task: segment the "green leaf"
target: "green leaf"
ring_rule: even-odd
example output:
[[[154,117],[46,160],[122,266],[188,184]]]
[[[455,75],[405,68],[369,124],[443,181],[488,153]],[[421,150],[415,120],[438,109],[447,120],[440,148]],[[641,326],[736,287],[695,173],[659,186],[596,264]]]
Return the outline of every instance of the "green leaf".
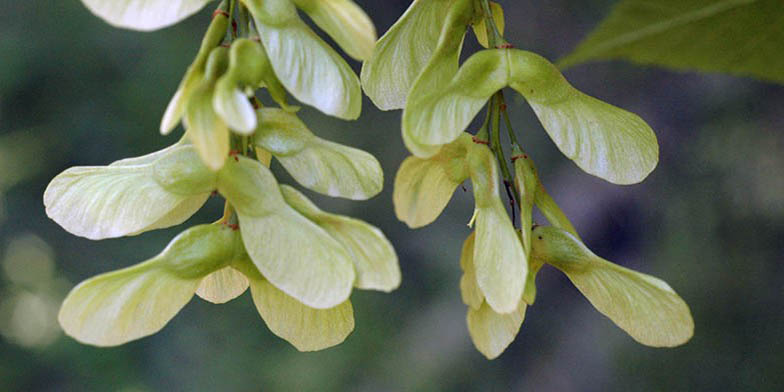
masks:
[[[776,0],[660,0],[654,3],[636,0],[625,0],[617,3],[608,17],[570,54],[559,62],[559,66],[567,67],[595,60],[626,59],[639,64],[656,65],[682,70],[692,70],[727,73],[744,76],[748,76],[784,84],[784,57],[781,50],[784,39],[784,31],[780,27],[784,22],[781,2]]]
[[[190,146],[176,146],[142,157],[123,160],[107,166],[69,168],[51,181],[44,194],[44,203],[48,216],[72,234],[92,239],[111,238],[137,234],[154,229],[172,226],[184,222],[204,204],[215,184],[215,178],[201,163]]]
[[[233,257],[235,246],[236,234],[227,228],[216,225],[200,225],[192,228],[177,236],[161,254],[143,263],[124,269],[96,276],[81,283],[70,292],[64,301],[59,313],[58,319],[65,333],[83,343],[99,346],[114,346],[155,333],[165,326],[193,296],[202,277],[219,268]]]
[[[350,301],[346,300],[338,305],[328,309],[315,309],[304,305],[300,302],[281,291],[264,279],[251,279],[250,289],[253,299],[259,313],[270,330],[276,335],[287,341],[300,351],[313,351],[325,349],[342,343],[354,328],[353,308]]]
[[[348,120],[356,119],[360,114],[362,97],[358,78],[341,56],[316,35],[299,17],[294,6],[290,0],[246,0],[245,4],[253,14],[257,29],[276,75],[285,88],[299,101],[315,107],[326,114]]]
[[[371,20],[357,4],[350,0],[293,0],[297,7],[303,10],[313,21],[317,25],[334,39],[337,44],[350,56],[359,60],[368,59],[372,55],[377,36],[375,28]]]
[[[407,144],[412,153],[421,157],[427,157],[440,146],[457,138],[495,92],[508,85],[523,95],[531,106],[545,129],[561,151],[585,171],[616,184],[629,184],[641,181],[654,169],[658,161],[658,145],[655,134],[645,122],[634,114],[623,110],[581,93],[570,85],[552,64],[534,53],[511,49],[483,50],[468,59],[448,84],[410,102],[403,116],[403,135],[414,141]]]
[[[361,74],[362,85],[365,92],[378,108],[382,110],[403,109],[409,91],[416,78],[424,68],[435,51],[439,36],[447,13],[454,0],[414,0],[406,11],[390,29],[380,38],[370,59],[363,63]]]
[[[468,178],[468,169],[465,161],[467,149],[471,142],[469,133],[450,144],[445,146],[433,157],[426,159],[417,158],[412,156],[405,159],[398,170],[395,180],[393,196],[395,211],[398,218],[412,228],[422,227],[434,221],[445,208],[456,188]]]
[[[308,189],[330,196],[359,200],[369,199],[379,193],[383,186],[383,172],[377,160],[367,152],[335,143],[316,137],[296,115],[280,109],[265,108],[258,111],[260,121],[255,140],[257,145],[271,152],[295,180]]]
[[[292,187],[283,185],[281,191],[287,203],[300,213],[324,229],[353,254],[353,259],[356,276],[355,287],[362,289],[370,289],[388,292],[398,287],[400,283],[401,277],[397,256],[392,245],[379,229],[362,221],[341,215],[327,213],[321,210],[301,193]]]
[[[144,31],[151,31],[172,25],[184,19],[200,10],[212,0],[82,0],[83,4],[94,14],[113,26]]]
[[[494,311],[487,303],[483,303],[478,309],[468,308],[467,319],[469,333],[474,344],[479,351],[489,359],[494,359],[500,355],[514,340],[518,333],[524,319],[526,307],[525,303],[521,301],[513,312],[505,314],[500,314]]]
[[[460,259],[460,265],[463,272],[460,281],[461,296],[464,303],[472,309],[479,309],[484,301],[483,295],[477,284],[473,258],[474,252],[475,233],[473,231],[463,243]]]
[[[206,65],[211,51],[221,43],[226,33],[229,22],[226,15],[218,13],[213,18],[205,35],[202,40],[199,51],[191,65],[189,66],[174,95],[168,104],[161,121],[160,128],[161,134],[166,135],[170,133],[181,120],[185,112],[186,106],[193,92],[199,85],[204,75]]]
[[[422,114],[420,107],[431,103],[433,94],[442,91],[447,88],[454,75],[458,72],[458,63],[467,25],[472,24],[475,14],[472,0],[456,0],[445,17],[444,26],[439,37],[438,44],[434,53],[427,65],[415,80],[408,95],[402,121],[402,134],[404,143],[412,154],[424,158],[434,155],[442,145],[452,141],[466,128],[464,127],[458,130],[450,129],[442,130],[451,126],[448,122],[436,124],[438,129],[431,130],[436,134],[443,132],[450,133],[450,138],[434,143],[428,138],[422,136],[430,131],[424,131],[416,127],[422,124],[417,117]]]
[[[486,301],[497,313],[510,313],[516,310],[524,290],[527,272],[527,260],[520,240],[510,220],[499,194],[498,174],[495,157],[487,146],[476,143],[468,156],[470,175],[473,184],[476,209],[476,235],[473,260],[478,285],[484,295]]]
[[[478,22],[472,25],[473,30],[478,42],[485,48],[489,48],[489,43],[487,35],[487,28],[484,17],[481,17]],[[501,34],[503,34],[505,26],[504,13],[502,6],[500,4],[491,1],[489,4],[495,24]]]
[[[211,273],[201,280],[196,293],[201,298],[207,301],[217,304],[225,303],[241,295],[249,286],[249,282],[246,276],[230,266],[227,266]]]
[[[595,255],[577,239],[566,231],[557,228],[540,226],[534,229],[533,256],[556,267],[565,273],[573,283],[588,299],[597,310],[606,316],[638,342],[652,347],[672,347],[680,345],[689,340],[693,334],[694,324],[689,308],[667,283],[657,278],[616,265]]]
[[[355,276],[351,253],[324,230],[287,205],[271,172],[259,162],[241,156],[237,161],[229,160],[219,174],[219,190],[235,208],[239,218],[240,231],[248,254],[261,274],[277,287],[306,305],[316,308],[328,308],[339,305],[349,297]]]

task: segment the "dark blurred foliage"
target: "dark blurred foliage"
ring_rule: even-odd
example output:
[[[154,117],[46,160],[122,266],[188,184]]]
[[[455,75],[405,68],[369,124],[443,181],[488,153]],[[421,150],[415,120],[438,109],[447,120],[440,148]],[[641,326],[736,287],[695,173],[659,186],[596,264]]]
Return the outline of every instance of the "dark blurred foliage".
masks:
[[[95,242],[72,236],[46,218],[41,200],[47,181],[69,166],[100,164],[153,151],[176,141],[178,133],[164,138],[156,131],[163,110],[194,53],[212,10],[205,10],[177,26],[153,33],[117,30],[93,16],[77,1],[4,2],[0,21],[0,291],[0,391],[70,390],[181,391],[318,390],[525,390],[548,391],[775,390],[784,387],[784,169],[784,87],[729,76],[674,72],[619,63],[587,64],[565,72],[579,89],[639,114],[655,128],[662,148],[659,167],[643,184],[619,187],[585,174],[557,152],[522,99],[514,98],[509,106],[517,130],[540,169],[542,178],[590,246],[601,256],[668,281],[692,307],[697,332],[689,344],[672,350],[641,347],[600,314],[555,269],[545,268],[538,278],[539,295],[515,341],[497,361],[486,361],[470,344],[459,294],[459,252],[472,211],[471,195],[458,190],[446,213],[428,227],[413,231],[395,219],[391,199],[393,174],[406,154],[399,135],[399,112],[378,112],[367,99],[359,122],[342,122],[306,108],[302,117],[319,135],[370,151],[379,158],[386,173],[386,191],[368,202],[348,202],[309,194],[326,209],[357,216],[379,226],[397,247],[404,278],[401,288],[391,294],[355,291],[356,330],[343,345],[319,353],[300,353],[266,329],[247,295],[220,307],[195,298],[165,329],[153,336],[117,348],[101,349],[82,345],[62,335],[54,320],[59,302],[74,284],[96,274],[130,265],[156,254],[182,227],[127,238]],[[501,1],[506,8],[508,39],[519,47],[535,51],[553,60],[565,54],[605,15],[612,2],[560,1],[538,2]],[[382,34],[407,7],[408,0],[371,1],[361,1]],[[211,221],[220,215],[221,202],[215,198],[190,223]],[[468,37],[466,51],[476,50],[476,42]],[[278,170],[283,183],[291,180]]]

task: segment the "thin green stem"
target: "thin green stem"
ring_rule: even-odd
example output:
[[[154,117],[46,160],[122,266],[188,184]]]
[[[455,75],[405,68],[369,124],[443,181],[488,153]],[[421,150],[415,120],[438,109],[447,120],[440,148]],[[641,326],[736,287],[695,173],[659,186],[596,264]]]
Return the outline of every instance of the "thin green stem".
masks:
[[[492,110],[491,119],[491,145],[499,165],[508,197],[509,197],[513,215],[516,202],[516,200],[520,200],[519,192],[513,185],[514,181],[513,177],[508,167],[501,143],[500,136],[500,123],[502,96],[499,90],[491,99],[491,106]]]
[[[506,40],[504,39],[497,26],[493,17],[492,10],[489,4],[489,0],[480,0],[481,5],[485,15],[485,22],[486,32],[488,39],[488,43],[489,47],[494,48],[507,44]]]
[[[506,130],[513,145],[519,145],[509,117],[507,107],[504,96],[503,91],[499,91],[499,97],[500,95],[502,113],[504,118]]]
[[[234,19],[234,14],[236,6],[236,0],[230,0],[229,11],[229,18],[232,41],[238,38],[236,21]]]

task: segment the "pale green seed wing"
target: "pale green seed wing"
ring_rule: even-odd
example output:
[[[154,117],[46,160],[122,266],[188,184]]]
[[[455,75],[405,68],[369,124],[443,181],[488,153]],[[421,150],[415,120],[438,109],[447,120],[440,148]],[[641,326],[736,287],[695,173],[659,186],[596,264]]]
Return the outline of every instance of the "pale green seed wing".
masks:
[[[342,343],[354,328],[353,308],[350,301],[346,300],[334,307],[327,309],[315,309],[305,305],[281,291],[264,279],[251,279],[250,287],[252,296],[257,309],[262,318],[273,333],[287,341],[300,351],[315,351],[325,349]]]
[[[96,276],[81,283],[70,292],[64,301],[59,313],[58,319],[65,333],[84,343],[100,346],[113,346],[153,334],[162,329],[191,298],[199,285],[201,278],[231,260],[234,249],[234,233],[229,229],[213,225],[200,225],[192,228],[176,237],[161,254],[143,263],[124,269]]]
[[[684,343],[690,339],[693,334],[694,324],[689,308],[667,283],[657,278],[621,267],[598,257],[573,236],[564,230],[553,227],[537,227],[534,231],[533,256],[554,266],[564,272],[580,291],[586,296],[593,306],[636,340],[643,344],[656,347],[673,347]]]
[[[570,54],[559,62],[559,66],[566,67],[594,60],[624,59],[641,64],[659,65],[680,70],[697,70],[745,75],[784,84],[784,58],[781,51],[784,33],[780,27],[784,22],[780,0],[659,0],[655,2],[631,0],[617,2],[608,17]]]
[[[524,319],[526,309],[526,305],[521,301],[513,312],[505,314],[496,313],[487,303],[482,303],[478,309],[468,308],[467,321],[470,336],[475,346],[483,355],[489,359],[494,359],[500,355],[514,340],[518,333]]]
[[[476,144],[469,154],[469,165],[476,207],[476,234],[473,259],[477,283],[487,302],[497,313],[511,313],[517,308],[524,290],[527,273],[527,263],[523,247],[500,198],[497,168],[494,156],[487,146]]]
[[[533,53],[517,50],[507,50],[511,75],[510,85],[526,98],[549,135],[564,155],[573,160],[582,170],[616,184],[630,184],[640,182],[654,169],[658,162],[658,145],[656,137],[652,130],[639,116],[584,94],[571,86],[554,66],[545,59]]]
[[[489,43],[487,35],[487,27],[484,17],[472,25],[473,30],[478,42],[485,48],[489,48]],[[501,34],[503,34],[505,26],[504,13],[502,6],[498,3],[490,1],[489,4],[495,24]]]
[[[661,347],[673,347],[685,343],[692,337],[694,326],[690,311],[686,304],[667,283],[657,278],[630,270],[601,259],[595,259],[589,269],[572,273],[564,271],[577,288],[586,296],[596,309],[605,315],[637,341],[648,346]]]
[[[293,0],[297,7],[303,10],[312,19],[314,23],[327,33],[350,56],[359,60],[368,59],[372,55],[377,36],[375,28],[371,20],[357,4],[350,0]]]
[[[398,287],[401,280],[401,276],[397,256],[391,243],[378,228],[359,220],[340,215],[327,213],[321,210],[309,200],[303,194],[291,187],[282,184],[281,190],[286,202],[297,211],[321,227],[342,244],[352,254],[356,277],[354,286],[361,289],[370,289],[388,292]]]
[[[275,286],[307,305],[316,308],[330,308],[343,302],[349,297],[355,277],[351,253],[325,231],[286,204],[280,192],[277,182],[271,172],[259,162],[240,157],[238,161],[230,160],[219,174],[219,190],[232,204],[238,213],[243,241],[248,254],[260,272]]]
[[[411,156],[404,160],[397,172],[394,185],[393,198],[396,216],[412,228],[422,227],[434,221],[441,213],[451,198],[456,188],[469,177],[465,159],[467,154],[466,143],[470,143],[470,135],[466,134],[462,138],[444,147],[433,157],[426,159]]]
[[[356,119],[360,114],[362,97],[358,78],[342,57],[314,33],[299,17],[294,6],[290,0],[249,0],[245,2],[254,17],[256,26],[273,68],[279,80],[293,96],[303,103],[313,106],[326,114],[348,120]]]
[[[361,74],[362,85],[365,92],[379,109],[384,110],[401,109],[405,107],[406,98],[414,81],[429,61],[435,50],[446,15],[451,5],[456,0],[415,0],[400,18],[378,41],[370,59],[363,63]]]
[[[193,156],[188,153],[190,147],[182,146],[160,153],[122,161],[108,166],[71,168],[56,176],[49,184],[44,194],[44,203],[48,216],[72,234],[92,239],[114,238],[178,224],[183,222],[199,209],[209,196],[213,182],[208,173],[201,171],[186,171],[170,170],[164,178],[162,173],[156,174],[155,162],[164,159]],[[200,162],[196,158],[193,168],[197,169]],[[189,182],[191,186],[182,186],[182,182]]]
[[[212,84],[204,84],[192,94],[187,104],[185,115],[187,136],[198,152],[205,165],[215,171],[219,170],[224,164],[230,151],[228,127],[213,109],[213,96],[214,92]]]
[[[330,196],[359,200],[369,199],[379,193],[383,186],[383,172],[379,163],[372,155],[361,150],[331,142],[317,137],[293,114],[280,109],[263,109],[259,111],[260,123],[257,133],[256,143],[261,147],[271,152],[295,180],[308,189]]]
[[[473,258],[474,254],[474,250],[475,232],[472,232],[463,244],[460,259],[460,265],[463,272],[460,281],[461,296],[464,303],[472,309],[478,309],[482,306],[484,299],[483,295],[477,284]]]
[[[234,299],[244,293],[249,286],[249,282],[246,276],[229,266],[223,268],[213,272],[202,279],[196,292],[199,297],[207,301],[217,304],[225,303]]]
[[[271,73],[270,64],[261,44],[247,38],[242,38],[234,41],[231,46],[229,55],[230,60],[227,72],[219,78],[215,86],[213,101],[213,107],[216,112],[232,131],[244,135],[251,135],[257,127],[257,119],[256,112],[249,100],[247,93],[253,93],[262,82],[267,73]]]
[[[414,155],[425,158],[434,155],[442,145],[453,141],[464,130],[465,126],[458,129],[448,122],[427,122],[431,110],[446,110],[446,113],[439,113],[435,116],[443,116],[440,120],[454,115],[455,106],[462,106],[461,102],[446,103],[446,107],[435,107],[434,102],[438,102],[450,85],[458,70],[458,63],[466,29],[474,18],[473,3],[469,0],[454,0],[445,16],[444,25],[440,33],[437,47],[430,60],[414,82],[408,95],[402,121],[402,133],[404,144]],[[480,81],[471,85],[485,89],[485,84]],[[482,72],[472,77],[487,77]]]
[[[206,33],[202,40],[199,50],[194,60],[188,68],[175,93],[169,102],[162,118],[160,126],[160,132],[165,135],[170,133],[180,121],[184,115],[187,103],[191,95],[196,89],[204,76],[205,68],[210,52],[220,44],[225,36],[229,22],[228,17],[222,14],[217,14],[213,18]]]
[[[492,95],[508,83],[507,63],[501,50],[485,50],[473,55],[462,65],[453,78],[437,89],[423,90],[419,98],[414,98],[414,91],[403,115],[402,124],[404,136],[417,145],[438,146],[451,142],[465,131],[470,122],[487,102]],[[412,143],[408,143],[409,150],[417,156],[426,157],[430,155],[429,149],[416,148]]]
[[[83,4],[94,14],[113,26],[144,31],[151,31],[172,25],[184,19],[200,10],[212,0],[82,0]]]

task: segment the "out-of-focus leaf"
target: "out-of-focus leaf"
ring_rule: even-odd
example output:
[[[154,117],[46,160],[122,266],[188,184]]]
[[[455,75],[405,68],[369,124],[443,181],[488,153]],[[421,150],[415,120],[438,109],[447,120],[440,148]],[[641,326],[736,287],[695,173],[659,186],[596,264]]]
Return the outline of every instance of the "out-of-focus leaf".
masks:
[[[248,254],[261,274],[278,288],[308,306],[316,308],[330,308],[338,305],[348,299],[355,277],[351,253],[323,229],[304,217],[285,202],[274,177],[267,167],[256,161],[241,156],[237,161],[229,160],[219,174],[218,190],[233,204],[239,217],[240,232]]]
[[[177,236],[161,254],[145,262],[128,268],[96,276],[81,283],[70,292],[64,301],[58,317],[61,326],[67,334],[84,343],[100,346],[114,346],[152,334],[163,328],[192,297],[203,277],[230,261],[234,254],[236,235],[231,229],[217,225],[200,225],[192,228]]]
[[[406,98],[412,85],[435,51],[439,36],[447,13],[454,0],[414,0],[406,11],[390,29],[380,38],[370,59],[363,63],[361,74],[362,86],[365,92],[379,109],[384,110],[401,109],[405,107]]]
[[[83,4],[94,14],[113,26],[144,31],[151,31],[172,25],[195,13],[212,0],[82,0]]]
[[[327,213],[321,210],[302,194],[290,186],[282,185],[281,190],[286,202],[300,213],[321,227],[342,244],[352,253],[356,275],[355,286],[361,289],[371,289],[389,292],[399,286],[401,277],[397,256],[392,245],[379,229],[362,221],[341,215]]]
[[[178,146],[137,158],[121,160],[108,166],[70,168],[57,176],[51,181],[44,194],[44,203],[48,216],[72,234],[92,239],[111,238],[142,233],[149,230],[167,227],[181,223],[187,219],[203,205],[215,185],[215,177],[201,162],[191,146]]]
[[[656,1],[624,0],[615,5],[611,13],[574,51],[559,62],[559,66],[567,67],[594,60],[625,59],[636,63],[656,65],[682,70],[693,70],[713,72],[723,72],[762,79],[784,84],[784,38],[782,4],[779,0],[660,0]]]
[[[487,302],[497,313],[510,313],[516,310],[523,293],[527,272],[526,258],[522,245],[500,197],[497,168],[495,158],[487,146],[475,143],[468,157],[470,176],[473,184],[476,209],[476,234],[473,259],[477,283]]]
[[[368,59],[372,55],[377,36],[375,28],[371,20],[357,4],[350,0],[293,0],[297,7],[303,10],[313,21],[317,25],[334,39],[337,44],[350,56],[359,60]]]
[[[533,231],[533,257],[552,265],[565,273],[573,283],[588,299],[597,310],[606,316],[638,342],[649,346],[660,347],[671,347],[681,345],[690,339],[693,334],[694,324],[689,308],[667,283],[657,278],[616,265],[597,256],[571,234],[559,228],[540,226]]]
[[[485,301],[478,309],[468,308],[467,321],[470,336],[476,348],[489,359],[494,359],[500,355],[514,340],[518,333],[524,319],[526,309],[526,305],[521,301],[513,312],[505,314],[496,313]]]
[[[456,188],[468,178],[468,169],[466,163],[467,148],[471,142],[470,134],[464,134],[461,138],[450,144],[445,146],[433,157],[426,159],[418,158],[413,156],[405,159],[398,170],[395,180],[393,196],[395,211],[398,218],[412,228],[422,227],[434,221],[440,214],[446,206]]]
[[[301,102],[315,107],[326,114],[349,120],[355,119],[360,115],[362,95],[358,78],[342,57],[312,31],[299,17],[295,7],[290,0],[248,0],[244,2],[253,15],[262,42],[277,77],[290,93]]]
[[[334,197],[341,197],[356,200],[364,200],[374,196],[380,192],[383,186],[383,172],[377,160],[367,152],[335,143],[316,137],[295,114],[280,109],[264,108],[259,111],[260,124],[255,137],[257,145],[271,152],[297,182],[311,190]]]

